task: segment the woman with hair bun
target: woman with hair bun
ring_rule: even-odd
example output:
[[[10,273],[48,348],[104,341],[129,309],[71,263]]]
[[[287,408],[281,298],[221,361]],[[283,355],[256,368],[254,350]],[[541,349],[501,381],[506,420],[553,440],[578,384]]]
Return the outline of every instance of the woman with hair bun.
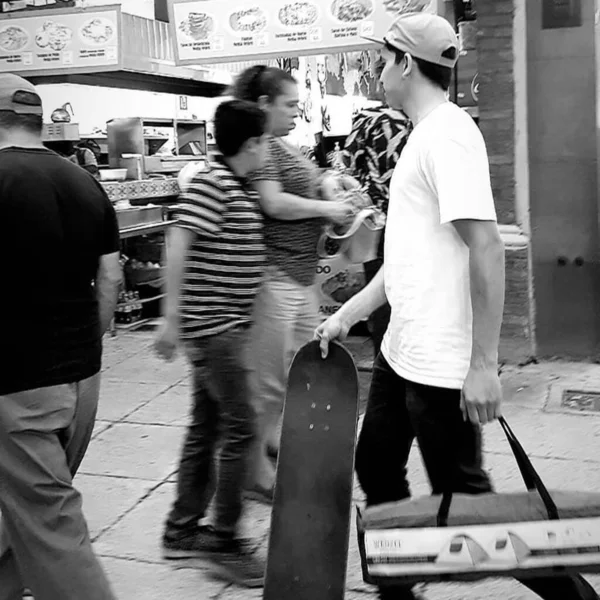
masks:
[[[264,234],[267,251],[267,267],[265,279],[255,305],[252,339],[255,405],[259,418],[258,447],[249,491],[252,497],[265,501],[271,500],[275,477],[275,469],[268,456],[277,454],[279,445],[279,428],[288,371],[295,352],[311,339],[319,323],[318,304],[314,283],[318,261],[317,246],[324,224],[328,222],[344,225],[353,219],[354,209],[350,203],[320,197],[320,171],[297,150],[281,140],[294,129],[299,110],[299,92],[296,80],[287,71],[262,65],[249,68],[238,76],[231,91],[232,97],[256,103],[268,114],[268,157],[265,168],[251,177],[259,196],[264,216]]]

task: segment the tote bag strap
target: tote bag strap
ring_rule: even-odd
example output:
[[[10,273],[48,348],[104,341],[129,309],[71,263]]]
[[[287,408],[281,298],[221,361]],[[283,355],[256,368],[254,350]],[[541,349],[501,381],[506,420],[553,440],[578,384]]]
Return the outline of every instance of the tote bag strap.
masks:
[[[558,509],[548,490],[531,462],[524,449],[504,417],[500,417],[499,420],[517,463],[526,486],[529,491],[537,491],[541,498],[547,513],[550,520],[557,520],[560,518]],[[453,496],[452,492],[443,493],[437,517],[437,527],[447,527],[448,519]]]

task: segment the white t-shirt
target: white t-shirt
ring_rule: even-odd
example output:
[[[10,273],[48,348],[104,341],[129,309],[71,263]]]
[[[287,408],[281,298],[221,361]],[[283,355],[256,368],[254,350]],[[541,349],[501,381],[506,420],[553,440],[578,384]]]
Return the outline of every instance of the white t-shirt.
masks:
[[[472,343],[472,310],[470,294],[469,251],[451,221],[462,219],[497,221],[491,187],[488,158],[483,136],[471,117],[456,105],[447,102],[434,110],[415,127],[401,156],[391,180],[389,209],[386,230],[384,268],[386,294],[391,307],[391,320],[382,345],[383,355],[395,372],[409,381],[442,388],[461,389],[469,369]]]

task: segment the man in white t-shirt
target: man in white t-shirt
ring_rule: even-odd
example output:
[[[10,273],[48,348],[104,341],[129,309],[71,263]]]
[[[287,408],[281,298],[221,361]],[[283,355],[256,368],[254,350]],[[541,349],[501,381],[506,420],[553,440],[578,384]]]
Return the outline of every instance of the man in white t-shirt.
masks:
[[[498,371],[498,349],[504,302],[505,281],[504,248],[498,229],[490,181],[488,158],[483,138],[473,119],[446,98],[458,53],[458,40],[450,24],[438,15],[415,13],[399,16],[381,42],[386,62],[381,78],[390,106],[404,111],[415,126],[396,167],[391,183],[383,268],[370,284],[316,330],[325,357],[331,340],[343,340],[352,326],[389,300],[392,317],[374,368],[369,400],[356,453],[356,471],[369,506],[402,500],[410,496],[406,467],[412,443],[416,437],[434,494],[451,492],[479,494],[493,491],[491,482],[482,465],[481,426],[499,418],[502,395]],[[530,580],[525,584],[545,600],[598,599],[594,591],[580,576]],[[413,600],[418,596],[408,587],[381,588],[380,597],[386,600]]]

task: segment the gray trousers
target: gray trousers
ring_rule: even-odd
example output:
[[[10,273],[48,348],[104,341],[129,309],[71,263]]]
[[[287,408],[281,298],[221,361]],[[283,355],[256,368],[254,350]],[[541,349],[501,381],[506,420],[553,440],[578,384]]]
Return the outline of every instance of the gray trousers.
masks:
[[[82,512],[82,496],[74,489],[72,479],[84,456],[92,435],[98,403],[100,375],[83,381],[0,396],[0,586],[0,600],[21,600],[23,588],[30,588],[36,600],[115,600],[115,596],[92,548],[87,525]]]

